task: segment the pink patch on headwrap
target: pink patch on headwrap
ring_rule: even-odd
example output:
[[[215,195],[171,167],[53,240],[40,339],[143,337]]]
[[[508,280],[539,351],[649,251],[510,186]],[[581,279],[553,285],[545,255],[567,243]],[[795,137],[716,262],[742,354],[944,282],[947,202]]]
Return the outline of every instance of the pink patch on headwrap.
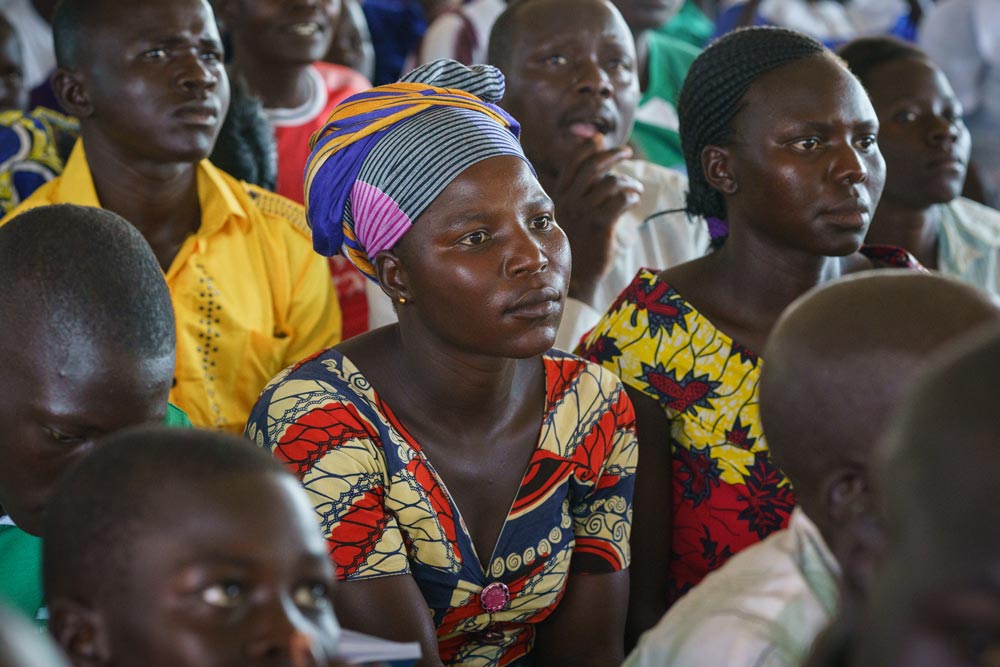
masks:
[[[352,185],[350,199],[355,235],[372,262],[379,251],[392,248],[412,225],[412,221],[398,206],[395,201],[376,186],[357,180]]]

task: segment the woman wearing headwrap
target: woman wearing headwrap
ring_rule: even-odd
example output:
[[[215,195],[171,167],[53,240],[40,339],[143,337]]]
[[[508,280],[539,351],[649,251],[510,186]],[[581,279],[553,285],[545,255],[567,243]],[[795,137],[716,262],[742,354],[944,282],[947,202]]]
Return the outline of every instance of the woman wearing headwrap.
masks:
[[[338,613],[344,626],[393,639],[421,641],[426,665],[617,664],[621,663],[635,457],[634,415],[616,377],[571,355],[551,350],[566,296],[570,264],[568,243],[518,143],[516,122],[493,104],[503,94],[503,77],[492,67],[466,68],[452,61],[437,61],[417,70],[400,83],[375,88],[344,101],[317,136],[306,174],[307,201],[316,250],[326,255],[343,250],[396,304],[399,322],[351,339],[284,372],[262,394],[247,426],[247,436],[288,464],[310,492],[342,584],[336,590]]]

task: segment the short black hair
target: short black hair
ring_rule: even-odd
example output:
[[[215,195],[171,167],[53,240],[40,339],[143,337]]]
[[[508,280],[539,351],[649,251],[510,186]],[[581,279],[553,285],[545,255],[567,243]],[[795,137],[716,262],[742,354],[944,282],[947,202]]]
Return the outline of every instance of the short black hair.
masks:
[[[149,245],[135,227],[113,212],[98,208],[64,204],[34,208],[18,215],[0,229],[0,322],[8,326],[28,320],[36,322],[56,341],[95,340],[116,346],[133,354],[152,359],[175,354],[176,336],[172,302],[162,271]]]
[[[83,36],[85,32],[93,27],[99,16],[105,15],[102,11],[105,0],[60,0],[55,9],[52,20],[52,32],[57,66],[73,70],[77,65],[80,44],[85,41]],[[121,11],[128,11],[126,7]]]
[[[158,490],[209,481],[224,484],[226,479],[239,475],[290,475],[281,464],[268,453],[241,437],[217,431],[144,426],[122,430],[98,442],[93,450],[58,483],[45,515],[43,549],[44,586],[48,600],[63,595],[90,601],[105,591],[104,586],[114,586],[116,591],[128,588],[121,573],[128,572],[131,555],[130,547],[143,532],[161,530],[153,519],[164,515],[164,508],[159,505]]]
[[[870,73],[880,65],[900,59],[914,58],[928,60],[928,56],[916,46],[893,37],[885,36],[875,36],[856,39],[842,46],[837,53],[867,90]]]
[[[506,76],[510,61],[515,32],[514,28],[517,16],[522,6],[530,0],[509,0],[505,9],[496,19],[490,31],[487,52],[487,62],[496,67]]]
[[[693,63],[682,86],[678,106],[681,141],[689,180],[687,211],[693,215],[726,219],[725,201],[720,193],[710,186],[702,171],[701,152],[708,145],[725,145],[731,141],[731,121],[742,108],[742,100],[753,82],[763,75],[785,64],[830,53],[819,41],[796,31],[772,27],[750,27],[729,33],[708,46]]]

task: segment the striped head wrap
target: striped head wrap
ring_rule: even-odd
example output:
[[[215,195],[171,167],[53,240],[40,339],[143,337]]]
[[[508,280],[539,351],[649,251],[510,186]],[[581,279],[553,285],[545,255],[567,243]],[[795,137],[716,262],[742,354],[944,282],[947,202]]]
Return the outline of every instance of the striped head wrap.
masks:
[[[468,68],[452,60],[437,60],[413,71],[397,83],[376,87],[349,98],[336,107],[324,127],[315,134],[305,176],[305,195],[315,251],[328,257],[341,250],[369,279],[377,280],[372,260],[379,251],[392,248],[420,215],[454,178],[473,164],[492,157],[508,155],[527,160],[518,142],[519,124],[495,104],[503,95],[504,81],[499,69],[484,65]]]

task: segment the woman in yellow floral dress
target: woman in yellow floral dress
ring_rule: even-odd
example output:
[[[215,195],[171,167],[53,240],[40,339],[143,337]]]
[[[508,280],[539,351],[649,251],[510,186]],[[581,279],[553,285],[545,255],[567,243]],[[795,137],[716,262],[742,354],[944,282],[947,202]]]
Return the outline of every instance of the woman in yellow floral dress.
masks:
[[[814,286],[844,274],[884,266],[915,266],[915,261],[903,250],[861,246],[883,186],[886,169],[876,143],[878,120],[862,87],[833,54],[813,39],[784,29],[754,28],[730,34],[706,50],[692,66],[679,100],[681,131],[690,182],[688,213],[728,222],[728,236],[715,253],[662,272],[641,270],[582,344],[581,355],[616,372],[625,383],[636,409],[641,464],[636,481],[629,639],[655,623],[672,602],[735,553],[785,526],[796,499],[785,478],[769,459],[758,413],[757,386],[761,362],[757,354],[778,316],[790,302]]]

